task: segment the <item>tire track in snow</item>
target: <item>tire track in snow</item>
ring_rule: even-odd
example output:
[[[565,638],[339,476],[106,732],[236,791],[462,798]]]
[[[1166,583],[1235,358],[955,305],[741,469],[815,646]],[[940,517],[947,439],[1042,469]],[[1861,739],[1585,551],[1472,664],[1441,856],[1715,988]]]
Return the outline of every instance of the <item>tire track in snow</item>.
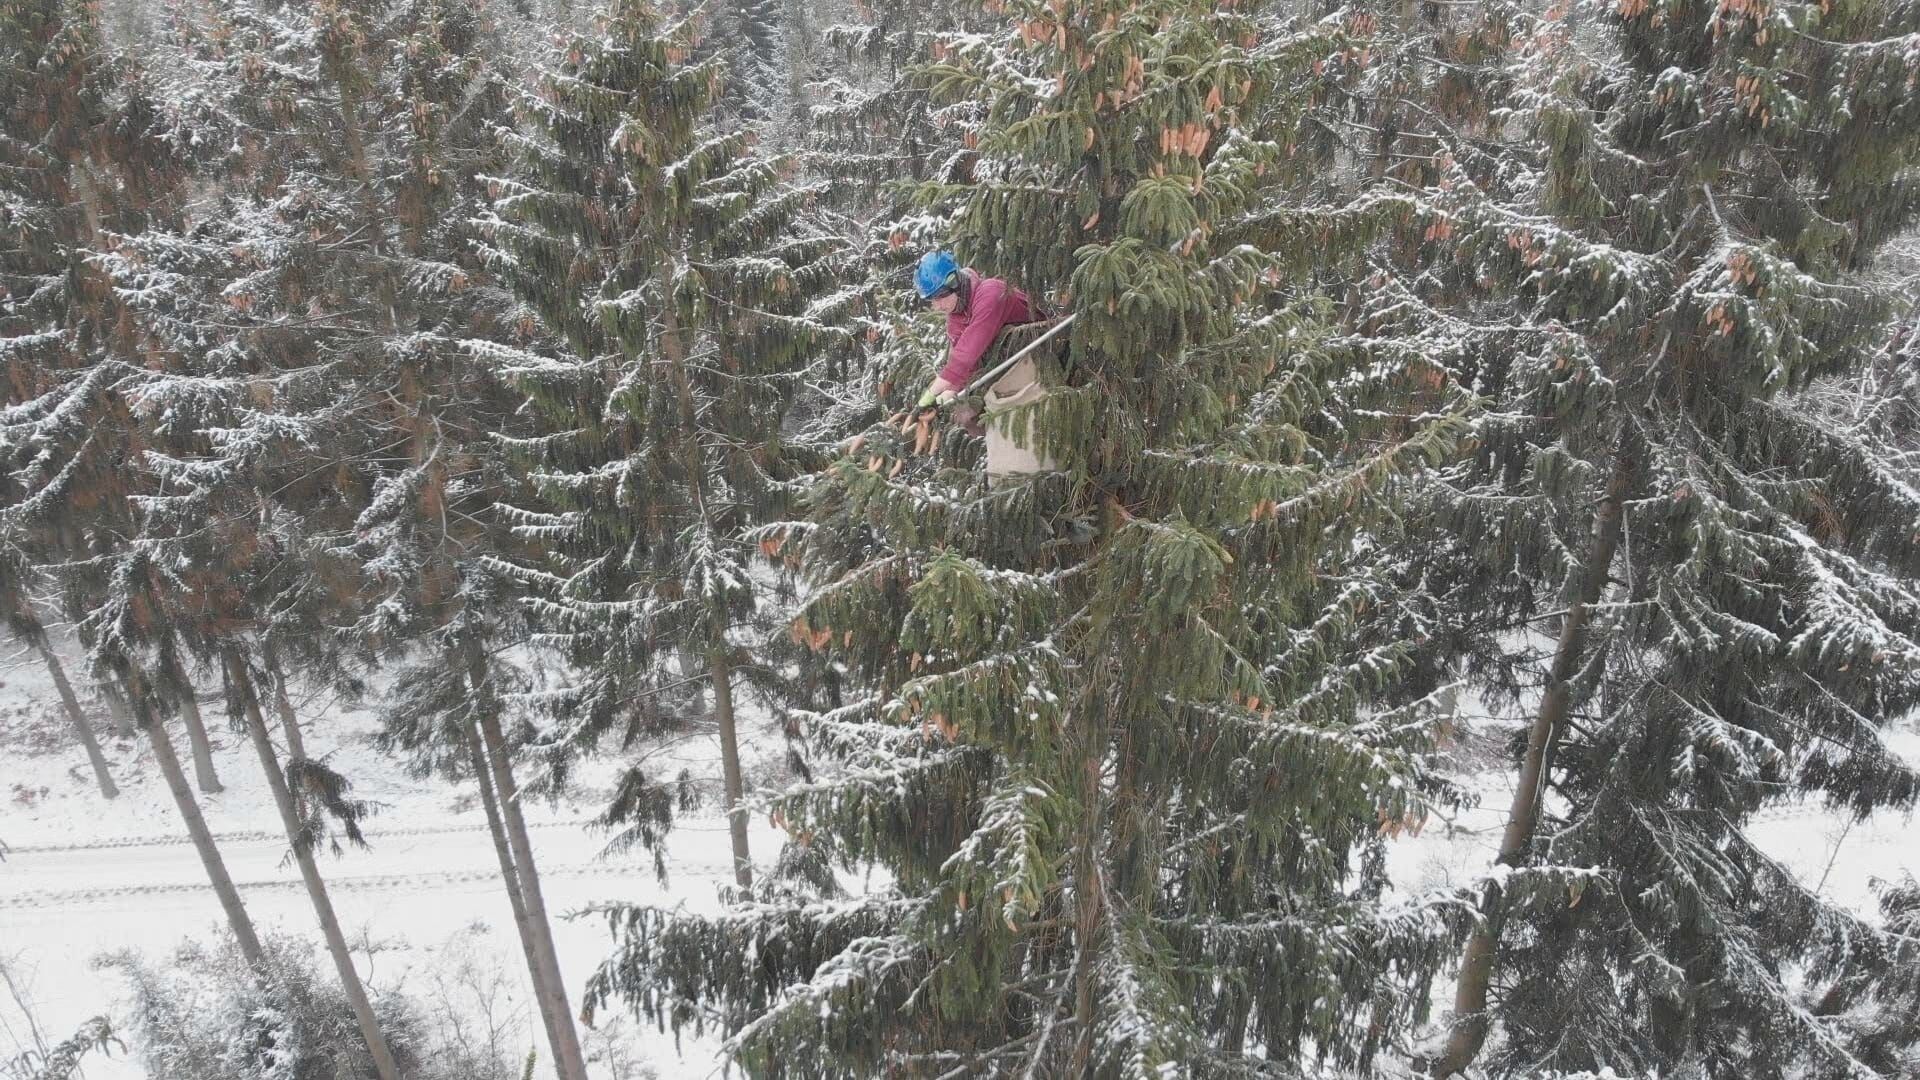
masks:
[[[49,854],[96,850],[181,846],[191,844],[191,838],[184,834],[117,838],[64,844],[36,844],[10,845],[5,849],[9,855]],[[400,838],[433,835],[486,832],[489,827],[483,823],[379,830],[366,830],[365,835],[370,843],[382,837]],[[278,831],[257,830],[215,833],[213,837],[216,843],[237,843],[285,841],[285,833]],[[526,822],[526,828],[533,829],[588,826],[593,819],[581,818],[558,821]]]
[[[0,910],[77,904],[128,897],[207,892],[213,887],[204,881],[163,884],[112,886],[59,890],[40,890],[0,896]],[[328,890],[358,891],[466,884],[499,880],[499,870],[495,868],[487,870],[448,871],[410,874],[405,873],[326,877]],[[540,877],[586,877],[652,874],[645,866],[596,863],[540,868]],[[238,882],[234,883],[243,895],[249,891],[281,889],[304,890],[303,879],[297,877]]]

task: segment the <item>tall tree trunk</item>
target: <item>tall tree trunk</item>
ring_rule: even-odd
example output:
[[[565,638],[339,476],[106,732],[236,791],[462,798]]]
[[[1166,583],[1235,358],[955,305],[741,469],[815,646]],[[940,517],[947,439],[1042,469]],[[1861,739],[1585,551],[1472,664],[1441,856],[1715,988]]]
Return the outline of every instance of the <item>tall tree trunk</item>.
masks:
[[[168,676],[175,684],[182,720],[188,734],[195,774],[196,784],[202,793],[217,793],[225,790],[214,769],[211,745],[198,704],[197,693],[189,675],[179,661],[171,645],[162,648],[162,660]]]
[[[686,698],[696,711],[704,711],[706,703],[705,685],[699,680],[703,672],[698,651],[683,643],[677,649],[680,676],[686,686]]]
[[[1623,505],[1633,479],[1634,465],[1624,446],[1616,452],[1614,471],[1593,523],[1593,539],[1578,588],[1565,617],[1546,686],[1528,735],[1527,747],[1496,862],[1516,868],[1526,860],[1537,825],[1548,769],[1571,705],[1572,681],[1579,669],[1586,643],[1592,605],[1600,599],[1622,535]],[[1505,911],[1503,894],[1497,884],[1487,883],[1480,902],[1485,916],[1468,940],[1463,953],[1451,1031],[1447,1043],[1429,1071],[1443,1078],[1464,1070],[1479,1053],[1492,1022],[1486,1008]]]
[[[88,757],[102,795],[109,799],[116,798],[119,792],[110,774],[109,766],[98,740],[57,655],[43,633],[35,639],[34,646],[41,656],[52,678],[70,722]]]
[[[237,652],[229,649],[226,655],[227,670],[244,711],[247,728],[268,783],[341,984],[380,1080],[400,1080],[399,1072],[361,980],[313,854],[311,838],[304,835],[290,788],[276,756],[246,663]]]
[[[117,736],[125,738],[134,738],[139,734],[132,712],[120,688],[109,682],[96,683],[96,689],[100,697],[106,702],[110,714],[114,722],[114,731]]]
[[[709,656],[709,668],[721,743],[724,786],[736,882],[742,889],[751,888],[753,873],[748,840],[743,781],[730,681],[731,672],[729,659],[724,649],[716,648]]]
[[[1082,814],[1076,846],[1074,876],[1076,956],[1074,966],[1076,1041],[1067,1075],[1082,1076],[1091,1075],[1091,1058],[1097,1023],[1097,1009],[1094,954],[1102,932],[1105,913],[1099,850],[1104,740],[1097,731],[1098,724],[1089,717],[1087,742],[1082,748]]]
[[[495,793],[485,750],[476,720],[470,718],[464,730],[470,762],[486,817],[530,979],[536,987],[542,979],[538,949],[521,892],[518,872],[498,800]],[[557,1065],[563,1036],[557,1033],[555,1018],[542,1000],[538,1011]]]
[[[287,680],[276,649],[270,642],[263,645],[263,658],[268,672],[273,682],[272,686],[276,711],[280,719],[290,758],[294,760],[306,760],[308,756],[305,750],[303,733],[287,689]]]
[[[811,4],[803,0],[785,0],[783,16],[787,66],[787,116],[781,118],[790,133],[796,134],[805,129],[810,117],[808,86],[812,68],[814,37],[811,19]]]
[[[197,787],[204,793],[219,793],[225,788],[215,772],[211,745],[193,687],[190,683],[183,683],[179,703],[183,721],[188,734]]]
[[[709,611],[711,641],[706,656],[721,739],[723,774],[736,881],[743,889],[752,886],[752,867],[742,801],[744,792],[730,682],[731,669],[726,638],[727,614],[724,610]],[[661,343],[674,381],[682,423],[681,453],[693,507],[708,534],[717,532],[706,498],[706,471],[701,457],[697,408],[674,305],[668,304],[661,309],[662,328]]]
[[[515,875],[533,947],[536,968],[534,982],[536,995],[549,1019],[558,1075],[564,1080],[587,1080],[586,1068],[554,942],[505,741],[494,702],[486,660],[477,642],[469,640],[466,646],[469,682],[476,698],[475,707],[490,775],[515,866]]]
[[[1221,1034],[1221,1044],[1223,1053],[1230,1057],[1240,1056],[1245,1052],[1246,1032],[1250,1015],[1251,1004],[1246,995],[1231,986],[1222,988],[1220,1003],[1215,1012],[1217,1029]]]
[[[260,966],[263,954],[256,931],[228,872],[210,831],[200,811],[165,727],[153,713],[146,700],[143,677],[134,672],[127,675],[126,695],[140,727],[145,731],[168,788],[185,823],[191,840],[203,864],[203,868],[222,906],[243,956],[256,969]]]

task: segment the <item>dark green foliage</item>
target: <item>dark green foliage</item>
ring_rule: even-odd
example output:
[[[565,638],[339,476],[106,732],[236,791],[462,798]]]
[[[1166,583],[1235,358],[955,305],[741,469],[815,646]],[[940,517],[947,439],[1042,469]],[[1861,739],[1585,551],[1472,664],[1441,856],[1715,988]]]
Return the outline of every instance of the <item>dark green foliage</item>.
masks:
[[[1920,69],[1898,37],[1920,17],[1908,4],[1626,2],[1579,22],[1564,8],[1525,18],[1502,10],[1470,32],[1491,47],[1459,58],[1497,70],[1493,111],[1462,100],[1429,116],[1428,140],[1396,143],[1426,153],[1424,206],[1398,237],[1365,307],[1356,348],[1399,356],[1415,341],[1428,359],[1490,402],[1467,459],[1428,488],[1410,541],[1427,556],[1400,579],[1435,629],[1425,667],[1463,666],[1489,697],[1535,714],[1550,810],[1514,859],[1579,875],[1585,891],[1488,886],[1499,946],[1492,997],[1506,1037],[1487,1064],[1508,1075],[1602,1067],[1745,1078],[1848,1071],[1846,1019],[1810,1016],[1792,979],[1807,968],[1841,979],[1891,947],[1885,933],[1815,897],[1748,841],[1741,826],[1763,805],[1810,796],[1856,815],[1913,804],[1920,778],[1880,743],[1881,726],[1920,705],[1919,502],[1891,464],[1899,455],[1872,427],[1822,423],[1805,393],[1872,365],[1889,331],[1890,295],[1864,274],[1880,246],[1913,223],[1913,179],[1904,169],[1920,138],[1907,83]],[[1553,634],[1571,609],[1586,626],[1571,637],[1529,639],[1529,625]],[[1600,520],[1611,507],[1621,521],[1610,537]]]
[[[789,87],[781,72],[784,11],[780,0],[726,0],[707,8],[709,25],[699,40],[698,53],[716,57],[724,64],[725,89],[718,103],[723,111],[749,124],[778,118],[780,97]]]
[[[1826,989],[1810,1008],[1816,1016],[1835,1019],[1835,1031],[1846,1052],[1864,1066],[1886,1076],[1911,1075],[1920,1065],[1920,946],[1920,885],[1910,872],[1898,881],[1876,881],[1885,935],[1860,939],[1852,953],[1830,970],[1815,971],[1815,982]]]
[[[379,16],[355,4],[275,12],[233,3],[204,20],[183,23],[166,53],[181,105],[169,118],[173,140],[212,152],[197,166],[213,183],[177,229],[124,237],[109,266],[166,362],[143,395],[170,451],[152,464],[171,498],[148,503],[153,528],[172,527],[203,574],[187,584],[219,618],[196,629],[200,651],[247,629],[270,637],[286,667],[358,693],[357,670],[379,650],[402,648],[458,620],[481,636],[509,599],[472,576],[501,533],[483,518],[509,479],[503,461],[481,455],[518,403],[459,347],[474,334],[509,335],[515,314],[499,290],[486,288],[466,222],[482,191],[471,172],[498,157],[489,125],[504,113],[503,82],[482,56],[492,40],[478,10],[467,3],[422,0]]]
[[[689,27],[664,21],[643,3],[617,3],[602,14],[597,35],[574,37],[522,107],[523,127],[502,133],[517,160],[513,173],[491,179],[495,206],[482,222],[490,265],[538,315],[542,337],[521,347],[469,341],[471,354],[517,384],[533,401],[539,430],[500,441],[536,490],[503,510],[515,534],[540,554],[495,565],[529,592],[540,641],[558,648],[572,664],[569,683],[530,700],[552,722],[542,740],[557,776],[571,755],[610,735],[625,743],[685,722],[672,706],[687,682],[754,666],[729,634],[755,617],[766,588],[747,566],[756,552],[744,531],[781,511],[797,471],[783,447],[783,423],[804,366],[816,349],[844,335],[832,325],[830,256],[839,244],[809,223],[815,187],[789,182],[790,162],[753,155],[748,134],[722,126],[713,108],[722,75],[718,61],[695,63]]]
[[[617,856],[639,847],[651,854],[656,878],[664,883],[667,878],[664,844],[665,834],[671,829],[674,816],[697,810],[703,802],[688,770],[683,769],[669,788],[641,767],[631,767],[622,774],[606,807],[595,819],[594,825],[612,833],[603,851],[603,856]]]
[[[374,811],[373,804],[350,796],[352,785],[348,779],[321,762],[304,758],[289,760],[286,766],[286,782],[295,799],[296,815],[301,824],[300,832],[291,840],[295,845],[314,846],[326,839],[334,855],[341,855],[342,849],[338,839],[332,835],[330,822],[338,822],[340,830],[351,844],[363,848],[368,846],[359,824]]]

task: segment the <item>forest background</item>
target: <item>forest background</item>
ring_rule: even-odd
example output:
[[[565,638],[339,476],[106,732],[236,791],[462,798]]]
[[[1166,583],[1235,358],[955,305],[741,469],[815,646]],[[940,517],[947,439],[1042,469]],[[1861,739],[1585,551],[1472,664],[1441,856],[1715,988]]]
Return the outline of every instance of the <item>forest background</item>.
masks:
[[[1912,320],[1920,7],[1886,0],[1314,3],[1026,0],[898,5],[721,0],[695,7],[453,0],[0,1],[0,462],[0,608],[61,734],[28,716],[9,729],[21,867],[49,854],[33,777],[70,752],[97,800],[116,801],[133,762],[188,842],[224,925],[169,955],[107,957],[130,995],[76,1030],[18,1036],[8,1075],[55,1080],[127,1051],[149,1077],[625,1076],[670,1066],[666,1039],[621,1044],[609,1027],[650,1027],[761,1076],[1911,1076],[1920,1065],[1920,887],[1902,864],[1842,895],[1766,828],[1789,810],[1873,832],[1920,797],[1910,732],[1920,695],[1920,369]],[[529,999],[518,1036],[479,1040],[415,986],[378,978],[380,944],[335,908],[336,854],[446,821],[391,780],[402,769],[485,818],[482,880],[504,900]],[[1054,472],[990,486],[976,438],[911,406],[946,344],[906,287],[916,257],[942,247],[1076,319],[1039,365],[1050,394],[1026,413]],[[535,839],[582,810],[609,865],[656,874],[599,895],[597,963],[570,974]],[[318,932],[262,933],[228,857],[248,841],[282,853]],[[666,888],[689,820],[725,829],[711,898]],[[1420,832],[1476,822],[1486,838],[1436,881],[1404,872]],[[237,766],[264,837],[209,826]]]

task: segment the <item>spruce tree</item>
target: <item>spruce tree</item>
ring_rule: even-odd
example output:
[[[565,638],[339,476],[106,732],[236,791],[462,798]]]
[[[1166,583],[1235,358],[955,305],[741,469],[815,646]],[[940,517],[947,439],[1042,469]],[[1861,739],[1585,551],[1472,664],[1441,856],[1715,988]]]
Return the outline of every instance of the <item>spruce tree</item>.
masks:
[[[1464,952],[1449,1037],[1429,1064],[1440,1075],[1483,1064],[1505,1076],[1602,1069],[1712,1077],[1858,1074],[1851,1019],[1808,1008],[1829,988],[1893,969],[1901,940],[1813,895],[1750,841],[1742,827],[1763,805],[1813,796],[1856,816],[1913,803],[1920,780],[1881,743],[1880,728],[1920,702],[1920,609],[1914,606],[1920,508],[1888,442],[1870,428],[1823,422],[1802,392],[1824,380],[1858,378],[1887,339],[1891,295],[1869,276],[1877,250],[1913,223],[1916,60],[1903,43],[1919,14],[1908,4],[1622,2],[1521,15],[1499,6],[1446,41],[1479,51],[1448,57],[1493,71],[1491,108],[1428,101],[1424,141],[1398,140],[1395,153],[1420,154],[1421,208],[1380,262],[1357,346],[1385,356],[1414,343],[1455,381],[1489,399],[1468,459],[1426,489],[1408,534],[1425,556],[1399,578],[1413,624],[1428,636],[1422,667],[1463,669],[1490,700],[1522,705],[1530,713],[1498,869],[1476,886],[1482,919]],[[1502,1037],[1484,1059],[1480,1050],[1497,1020]]]
[[[885,0],[854,5],[845,21],[829,22],[820,32],[822,67],[804,86],[810,166],[834,177],[833,200],[864,224],[882,209],[891,228],[882,232],[893,252],[908,244],[917,251],[938,238],[942,221],[907,203],[900,180],[965,179],[978,156],[977,137],[967,138],[962,125],[979,120],[980,103],[967,99],[941,99],[931,95],[926,60],[947,48],[947,34],[980,32],[998,25],[999,19],[967,0],[945,0],[930,4]],[[901,252],[902,264],[913,252]]]
[[[1042,365],[1053,392],[1030,418],[1059,473],[990,489],[972,469],[978,446],[928,420],[898,416],[863,433],[811,491],[809,518],[773,535],[780,552],[802,551],[815,588],[792,634],[840,662],[859,691],[843,706],[803,718],[816,778],[776,799],[774,819],[792,835],[790,865],[881,871],[867,895],[841,898],[831,874],[769,881],[754,902],[708,919],[632,905],[610,913],[622,947],[594,979],[593,1001],[623,1000],[667,1027],[721,1026],[736,1060],[757,1076],[984,1075],[1139,1076],[1283,1069],[1310,1052],[1335,1065],[1362,1065],[1424,1011],[1425,986],[1454,936],[1448,902],[1384,902],[1377,863],[1358,858],[1378,836],[1415,824],[1443,790],[1425,762],[1442,697],[1382,706],[1407,643],[1364,638],[1365,611],[1388,598],[1367,560],[1365,530],[1388,515],[1408,474],[1443,454],[1463,429],[1465,403],[1392,366],[1350,366],[1326,346],[1333,313],[1310,283],[1315,269],[1352,261],[1409,209],[1405,201],[1304,208],[1289,197],[1279,168],[1308,101],[1297,92],[1326,31],[1266,42],[1248,6],[1097,2],[994,4],[1002,22],[989,34],[941,42],[928,78],[940,102],[976,102],[979,120],[953,133],[979,152],[966,177],[943,177],[919,191],[930,210],[958,207],[953,244],[964,262],[1008,278],[1075,315],[1068,348]],[[926,355],[915,382],[889,387],[891,403],[910,402],[936,360]]]
[[[806,172],[821,179],[839,231],[849,238],[835,320],[847,339],[815,352],[788,445],[817,465],[836,457],[844,440],[887,414],[893,387],[923,379],[926,357],[941,346],[943,328],[935,321],[916,317],[914,294],[901,286],[922,253],[946,244],[957,204],[930,206],[914,198],[914,181],[965,182],[979,158],[977,125],[983,112],[977,100],[935,98],[926,60],[947,50],[946,34],[979,32],[997,21],[972,2],[922,4],[887,1],[838,13],[858,20],[828,23],[820,38],[832,61],[806,87],[808,137],[797,156]],[[778,655],[778,663],[820,670],[823,678],[834,679],[834,665],[801,646],[795,655]]]
[[[407,164],[392,193],[399,215],[398,258],[416,267],[441,266],[442,274],[404,273],[396,296],[409,331],[387,350],[382,371],[362,405],[359,428],[367,448],[395,447],[404,453],[375,457],[373,488],[353,524],[352,547],[366,591],[352,635],[388,660],[393,676],[383,714],[382,746],[407,753],[418,772],[472,780],[480,796],[555,1070],[564,1079],[582,1076],[585,1064],[554,946],[510,756],[511,699],[530,689],[524,672],[504,654],[526,643],[528,628],[515,590],[491,568],[498,559],[527,557],[531,546],[510,536],[493,506],[521,495],[523,488],[496,439],[533,434],[523,396],[485,359],[487,345],[523,346],[534,332],[532,316],[483,266],[472,221],[488,200],[479,178],[505,167],[504,148],[494,129],[508,122],[506,84],[498,65],[485,59],[505,46],[470,4],[422,4],[407,21],[386,82],[389,92],[413,104],[403,127],[389,129],[389,153]]]
[[[696,60],[710,56],[722,62],[729,76],[716,104],[729,116],[747,124],[762,126],[780,116],[780,95],[790,87],[780,70],[786,8],[779,0],[724,0],[707,6],[704,14],[705,30],[697,36]]]
[[[737,881],[751,882],[735,697],[751,665],[733,628],[753,617],[762,589],[749,569],[747,529],[778,512],[791,471],[782,450],[781,426],[807,349],[827,331],[809,305],[830,279],[823,261],[837,243],[807,226],[805,215],[815,189],[788,181],[784,163],[752,155],[746,133],[726,130],[714,108],[724,75],[717,60],[692,63],[691,27],[663,20],[645,4],[621,2],[603,11],[596,35],[573,37],[523,109],[523,129],[507,134],[520,160],[513,174],[497,178],[494,210],[484,221],[491,266],[539,316],[543,339],[529,349],[476,341],[470,347],[524,387],[543,420],[539,433],[503,440],[527,468],[539,496],[507,511],[518,535],[542,547],[544,557],[509,571],[529,590],[541,640],[563,650],[574,682],[534,699],[551,723],[540,739],[563,768],[566,754],[613,734],[626,742],[674,721],[661,707],[663,694],[683,679],[703,679],[712,692]],[[660,801],[641,794],[656,778],[629,774],[609,824]]]

